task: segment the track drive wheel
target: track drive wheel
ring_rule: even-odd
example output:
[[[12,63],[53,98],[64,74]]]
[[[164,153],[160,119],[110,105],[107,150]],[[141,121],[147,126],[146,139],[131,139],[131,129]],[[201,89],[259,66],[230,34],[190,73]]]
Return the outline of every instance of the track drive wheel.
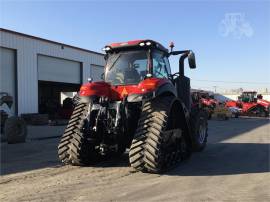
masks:
[[[179,114],[182,113],[180,109],[178,100],[174,97],[157,97],[155,99],[145,103],[138,123],[138,127],[131,145],[129,156],[131,166],[135,168],[136,170],[153,173],[160,173],[176,165],[181,161],[187,159],[191,154],[186,135],[179,127]]]
[[[100,158],[99,154],[95,149],[95,145],[87,139],[87,135],[84,131],[84,127],[89,108],[89,103],[79,103],[75,107],[73,113],[62,137],[61,138],[58,148],[58,155],[61,162],[65,164],[78,165],[87,165],[96,161]]]

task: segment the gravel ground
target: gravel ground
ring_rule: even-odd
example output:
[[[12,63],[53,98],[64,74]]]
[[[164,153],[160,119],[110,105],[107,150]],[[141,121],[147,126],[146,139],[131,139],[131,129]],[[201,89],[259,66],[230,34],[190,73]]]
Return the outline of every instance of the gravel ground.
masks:
[[[128,164],[128,158],[126,154],[120,159],[116,159],[98,164],[94,167],[83,167],[61,166],[58,161],[56,149],[59,139],[29,139],[27,143],[13,145],[1,144],[1,158],[0,201],[270,201],[269,149],[270,135],[269,119],[248,119],[240,118],[227,121],[209,121],[209,142],[205,151],[193,154],[190,160],[162,175],[150,174],[135,172]],[[55,128],[60,132],[63,128]]]

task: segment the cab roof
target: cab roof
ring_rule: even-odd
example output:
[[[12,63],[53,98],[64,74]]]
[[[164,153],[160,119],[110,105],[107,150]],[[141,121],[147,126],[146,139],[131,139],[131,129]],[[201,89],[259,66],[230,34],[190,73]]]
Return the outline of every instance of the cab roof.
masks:
[[[149,47],[149,48],[153,48],[158,49],[164,52],[168,53],[168,49],[167,49],[159,43],[153,40],[147,39],[143,40],[133,40],[125,42],[121,42],[113,43],[110,44],[105,46],[104,50],[107,52],[109,52],[114,50],[118,50],[135,49],[141,49]]]

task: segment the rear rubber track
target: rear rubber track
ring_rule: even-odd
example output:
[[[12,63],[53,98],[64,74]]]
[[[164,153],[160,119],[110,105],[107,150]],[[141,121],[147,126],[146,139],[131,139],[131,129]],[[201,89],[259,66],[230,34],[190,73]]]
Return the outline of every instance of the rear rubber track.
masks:
[[[138,126],[130,149],[129,156],[131,166],[137,170],[146,172],[155,173],[159,173],[164,171],[178,164],[183,159],[181,156],[180,147],[176,148],[175,150],[168,153],[164,150],[164,134],[169,124],[170,113],[172,105],[175,99],[174,97],[159,97],[154,100],[145,103],[142,110],[141,116],[138,122]],[[178,145],[180,146],[180,140]]]
[[[94,148],[87,139],[86,134],[84,134],[83,129],[85,123],[84,122],[86,118],[88,110],[89,104],[85,103],[78,103],[75,107],[72,115],[58,146],[58,154],[60,161],[65,164],[78,165],[82,166],[83,165],[87,165],[93,161],[95,161],[97,157],[97,153],[94,150]]]

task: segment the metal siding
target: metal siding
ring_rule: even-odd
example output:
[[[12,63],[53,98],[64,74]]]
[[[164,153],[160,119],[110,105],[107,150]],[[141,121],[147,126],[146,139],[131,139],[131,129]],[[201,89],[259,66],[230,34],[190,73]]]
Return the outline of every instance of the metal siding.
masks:
[[[88,79],[91,75],[90,63],[89,66],[87,63],[83,63],[83,79],[82,83],[86,83],[88,80]]]
[[[89,68],[92,63],[97,65],[104,66],[105,62],[103,56],[98,54],[88,52],[67,47],[61,50],[61,45],[43,41],[37,39],[33,39],[18,35],[1,31],[0,30],[1,37],[1,41],[0,46],[10,48],[18,50],[17,51],[18,91],[18,113],[38,113],[38,83],[37,60],[37,56],[38,54],[61,58],[81,62],[83,67],[83,82],[86,82],[88,77],[90,73]]]
[[[81,82],[81,66],[80,62],[78,62],[52,57],[45,56],[43,55],[38,55],[38,80],[49,81],[59,82],[80,84]]]
[[[15,50],[5,48],[1,48],[0,46],[0,92],[5,92],[9,94],[9,95],[13,97],[13,104],[11,110],[12,113],[15,114],[15,106],[17,105],[16,100],[16,89],[15,84],[16,84],[15,80],[16,76],[16,62],[15,64],[16,59]]]

